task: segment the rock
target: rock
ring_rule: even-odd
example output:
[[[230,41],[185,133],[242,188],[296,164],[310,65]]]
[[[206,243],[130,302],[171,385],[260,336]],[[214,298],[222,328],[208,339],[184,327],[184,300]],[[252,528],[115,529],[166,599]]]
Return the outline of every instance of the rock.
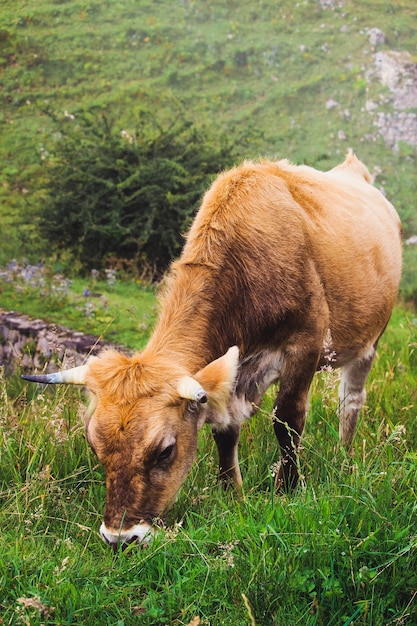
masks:
[[[369,28],[368,31],[369,40],[370,44],[374,46],[383,45],[385,42],[385,33],[378,28]]]
[[[375,54],[374,63],[374,69],[369,72],[369,76],[375,77],[384,85],[389,89],[391,93],[393,106],[397,109],[415,108],[417,105],[417,64],[413,62],[412,58],[409,52],[405,51],[381,51]]]
[[[396,151],[398,150],[400,141],[416,147],[417,147],[417,117],[416,113],[396,112],[390,113],[378,112],[376,118],[375,123],[379,130],[379,132],[384,138],[387,145]]]
[[[335,10],[337,8],[341,8],[345,5],[343,0],[320,0],[320,4],[322,9],[324,10],[329,9]]]
[[[413,60],[409,52],[405,51],[380,51],[374,55],[374,63],[366,73],[367,82],[377,80],[389,90],[389,97],[380,97],[378,102],[371,100],[367,101],[365,108],[374,118],[374,123],[378,129],[378,134],[383,137],[387,146],[398,152],[400,141],[417,147],[417,115],[412,111],[406,111],[417,107],[417,64]],[[391,104],[392,111],[386,111]],[[385,110],[377,110],[383,106]]]
[[[336,108],[340,106],[340,103],[337,101],[331,98],[327,100],[326,105],[326,109],[329,110]]]
[[[51,350],[50,345],[48,341],[45,336],[41,335],[38,339],[36,346],[36,351],[41,354],[46,358],[50,358],[51,354]]]
[[[33,320],[28,316],[6,311],[0,309],[0,365],[4,367],[7,374],[12,372],[16,364],[26,373],[41,370],[47,372],[51,372],[61,368],[82,364],[88,356],[97,354],[103,347],[112,345],[122,351],[126,352],[125,348],[108,343],[95,336],[76,331],[57,325],[48,325],[45,321],[37,319]]]

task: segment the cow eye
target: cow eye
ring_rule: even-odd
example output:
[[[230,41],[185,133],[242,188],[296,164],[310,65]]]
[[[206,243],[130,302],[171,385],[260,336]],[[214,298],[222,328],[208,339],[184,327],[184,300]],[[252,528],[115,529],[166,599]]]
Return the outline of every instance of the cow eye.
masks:
[[[174,444],[168,446],[159,453],[158,458],[158,463],[162,463],[170,459],[174,450]]]

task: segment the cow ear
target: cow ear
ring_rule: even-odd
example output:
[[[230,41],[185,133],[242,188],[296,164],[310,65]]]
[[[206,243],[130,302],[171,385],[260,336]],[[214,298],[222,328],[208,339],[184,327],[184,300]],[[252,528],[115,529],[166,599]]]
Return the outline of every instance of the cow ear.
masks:
[[[237,346],[233,346],[228,350],[226,354],[210,363],[196,374],[193,378],[200,384],[207,394],[208,402],[208,406],[216,410],[225,411],[230,396],[234,389],[239,363],[239,350]]]

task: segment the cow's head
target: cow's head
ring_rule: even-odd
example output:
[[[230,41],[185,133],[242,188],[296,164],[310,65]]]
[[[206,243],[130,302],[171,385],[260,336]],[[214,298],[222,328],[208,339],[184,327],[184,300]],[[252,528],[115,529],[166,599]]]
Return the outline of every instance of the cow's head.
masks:
[[[86,420],[86,433],[89,444],[105,467],[106,475],[106,507],[100,531],[103,538],[111,544],[148,540],[152,533],[152,521],[170,507],[192,464],[197,450],[197,433],[206,420],[224,423],[228,400],[233,389],[238,365],[238,347],[233,347],[223,356],[192,375],[179,365],[159,356],[144,353],[128,357],[115,351],[105,351],[101,356],[91,358],[85,365],[61,372],[37,376],[23,376],[28,380],[45,383],[83,384],[93,393],[92,401]]]

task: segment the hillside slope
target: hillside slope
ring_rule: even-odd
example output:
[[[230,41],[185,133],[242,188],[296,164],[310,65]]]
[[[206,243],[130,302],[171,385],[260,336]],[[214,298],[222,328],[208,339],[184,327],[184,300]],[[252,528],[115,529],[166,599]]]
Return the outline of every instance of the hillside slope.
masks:
[[[98,2],[94,0],[30,0],[26,3],[4,0],[0,6],[1,121],[1,157],[0,214],[3,222],[0,263],[14,255],[27,253],[36,241],[36,229],[28,223],[28,215],[41,200],[33,191],[35,181],[42,177],[42,162],[53,133],[57,134],[44,110],[53,110],[63,124],[75,123],[79,110],[87,108],[110,111],[120,120],[120,129],[133,128],[138,108],[148,105],[167,121],[175,115],[175,101],[181,101],[193,120],[201,120],[234,137],[247,131],[248,139],[241,157],[283,156],[325,169],[334,165],[351,146],[366,163],[401,214],[407,235],[413,233],[417,226],[414,204],[417,184],[415,161],[417,142],[417,8],[407,0],[361,2],[354,0],[255,1],[125,0]]]

